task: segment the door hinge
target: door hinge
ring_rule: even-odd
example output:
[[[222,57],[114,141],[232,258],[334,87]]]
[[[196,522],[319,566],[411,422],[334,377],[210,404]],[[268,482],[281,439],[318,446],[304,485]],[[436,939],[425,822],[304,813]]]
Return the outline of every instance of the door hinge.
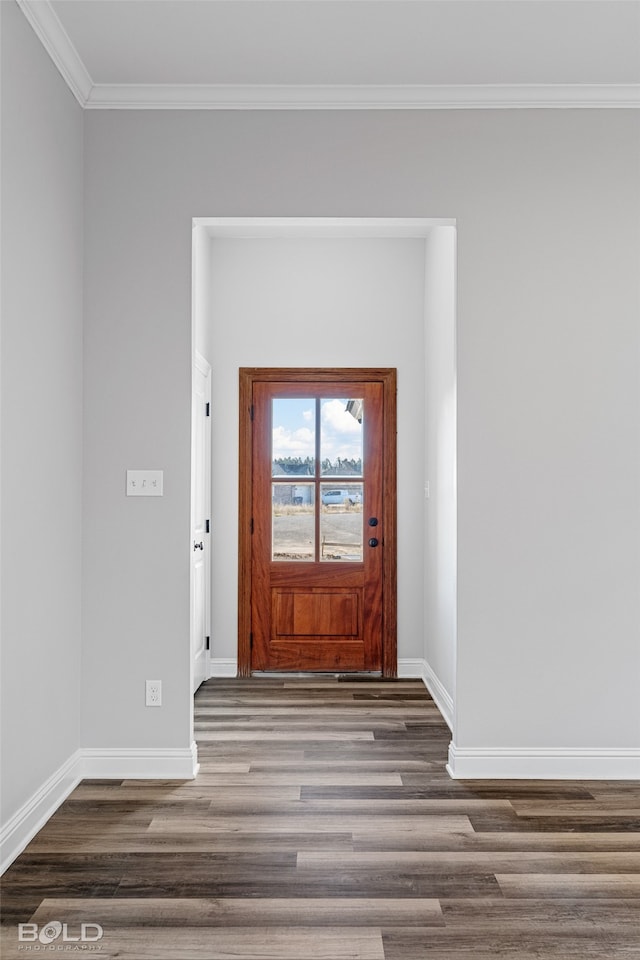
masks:
[[[254,519],[253,516],[250,520],[250,532],[252,536],[254,532]]]
[[[205,531],[206,533],[210,533],[210,521],[208,518],[205,522]]]
[[[249,640],[250,650],[252,650],[253,646],[253,634],[254,633],[250,632]]]
[[[206,402],[205,407],[205,413],[206,417],[210,417],[210,403],[208,402]]]
[[[250,420],[253,421],[254,419],[255,409],[253,403],[250,408]]]
[[[205,638],[206,650],[209,651],[210,649],[210,636],[206,636]]]

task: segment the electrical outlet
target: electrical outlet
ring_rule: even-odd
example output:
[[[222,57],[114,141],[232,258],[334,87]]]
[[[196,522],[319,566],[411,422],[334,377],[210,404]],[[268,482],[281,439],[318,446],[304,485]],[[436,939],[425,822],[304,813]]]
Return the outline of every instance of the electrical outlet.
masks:
[[[158,707],[162,705],[162,682],[159,680],[146,680],[146,706],[151,707]]]

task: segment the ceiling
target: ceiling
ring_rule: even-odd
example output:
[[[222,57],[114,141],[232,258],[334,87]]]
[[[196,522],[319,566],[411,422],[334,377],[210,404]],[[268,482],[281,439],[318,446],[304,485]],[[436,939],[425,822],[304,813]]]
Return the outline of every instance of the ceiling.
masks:
[[[640,0],[17,0],[83,107],[326,107],[545,106],[640,106]]]

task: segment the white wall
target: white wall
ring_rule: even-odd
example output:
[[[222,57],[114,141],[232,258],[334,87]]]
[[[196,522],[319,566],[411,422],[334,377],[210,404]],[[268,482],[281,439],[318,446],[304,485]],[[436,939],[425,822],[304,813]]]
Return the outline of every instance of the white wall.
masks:
[[[45,781],[73,755],[78,747],[81,609],[82,407],[82,234],[83,114],[16,4],[4,2],[0,4],[2,30],[2,674],[2,818],[5,825]]]
[[[240,240],[216,239],[212,242],[211,279],[213,458],[213,574],[212,657],[235,658],[237,653],[238,433],[238,369],[242,366],[398,367],[398,654],[401,659],[422,657],[422,553],[421,530],[415,519],[422,516],[424,377],[422,346],[424,338],[424,241],[405,239],[290,239]]]
[[[89,116],[84,119],[88,130],[85,205],[86,268],[85,272],[84,391],[83,670],[81,725],[82,747],[92,749],[187,748],[192,740],[189,650],[190,474],[191,444],[191,215],[186,215],[168,225],[165,204],[156,197],[153,172],[138,167],[127,143],[111,144],[103,156],[95,155]],[[163,498],[126,498],[125,477],[127,468],[164,470]],[[151,710],[145,707],[145,678],[163,680],[163,709]],[[179,186],[183,176],[174,171],[169,180]]]
[[[425,379],[425,478],[429,485],[424,507],[423,541],[425,554],[424,621],[426,679],[439,706],[450,726],[454,727],[457,594],[456,433],[456,294],[456,235],[453,227],[440,227],[431,231],[426,242],[425,341],[424,375]]]
[[[640,745],[640,309],[638,277],[640,237],[640,126],[638,114],[573,113],[508,118],[513,132],[520,130],[520,142],[500,136],[473,155],[477,192],[473,206],[485,207],[485,218],[460,228],[458,276],[458,480],[459,484],[457,742],[463,746],[624,748]]]
[[[458,226],[458,609],[457,747],[496,749],[513,745],[579,749],[630,747],[639,740],[640,517],[637,492],[640,485],[638,267],[639,127],[636,111],[488,111],[414,112],[90,112],[86,117],[86,237],[85,634],[83,734],[86,743],[187,744],[188,732],[188,585],[191,233],[192,216],[455,216]],[[122,488],[124,469],[135,464],[164,467],[167,493],[163,501],[126,502]],[[141,684],[150,666],[166,683],[165,708],[144,713]],[[244,362],[265,363],[263,353],[254,348]]]

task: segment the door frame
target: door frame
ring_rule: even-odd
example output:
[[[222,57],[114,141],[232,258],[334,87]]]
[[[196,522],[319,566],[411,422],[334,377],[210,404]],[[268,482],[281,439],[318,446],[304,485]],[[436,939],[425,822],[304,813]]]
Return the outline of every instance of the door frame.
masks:
[[[200,352],[195,350],[193,359],[192,378],[191,445],[191,496],[190,543],[192,547],[190,554],[190,621],[191,683],[192,695],[197,690],[196,679],[202,675],[201,683],[208,678],[210,653],[205,638],[210,637],[211,629],[211,536],[206,532],[204,537],[205,587],[204,605],[205,635],[197,652],[196,648],[198,639],[195,635],[196,626],[195,605],[195,586],[193,560],[193,546],[195,534],[196,487],[198,480],[196,469],[197,462],[196,453],[197,445],[195,407],[200,401],[195,388],[195,376],[197,370],[205,379],[205,395],[204,400],[207,410],[204,420],[204,442],[203,461],[204,475],[200,479],[203,486],[209,522],[208,527],[210,533],[212,492],[211,485],[211,421],[210,417],[212,378],[212,369],[210,364]],[[202,670],[196,673],[196,662],[202,658]]]
[[[382,677],[397,678],[397,462],[396,439],[397,407],[397,372],[395,368],[272,368],[245,367],[239,369],[239,502],[238,633],[237,670],[239,678],[251,676],[251,563],[252,547],[251,524],[253,475],[252,406],[253,382],[329,382],[342,379],[352,382],[379,381],[383,386],[383,448],[382,493],[385,506],[385,523],[383,563]]]

